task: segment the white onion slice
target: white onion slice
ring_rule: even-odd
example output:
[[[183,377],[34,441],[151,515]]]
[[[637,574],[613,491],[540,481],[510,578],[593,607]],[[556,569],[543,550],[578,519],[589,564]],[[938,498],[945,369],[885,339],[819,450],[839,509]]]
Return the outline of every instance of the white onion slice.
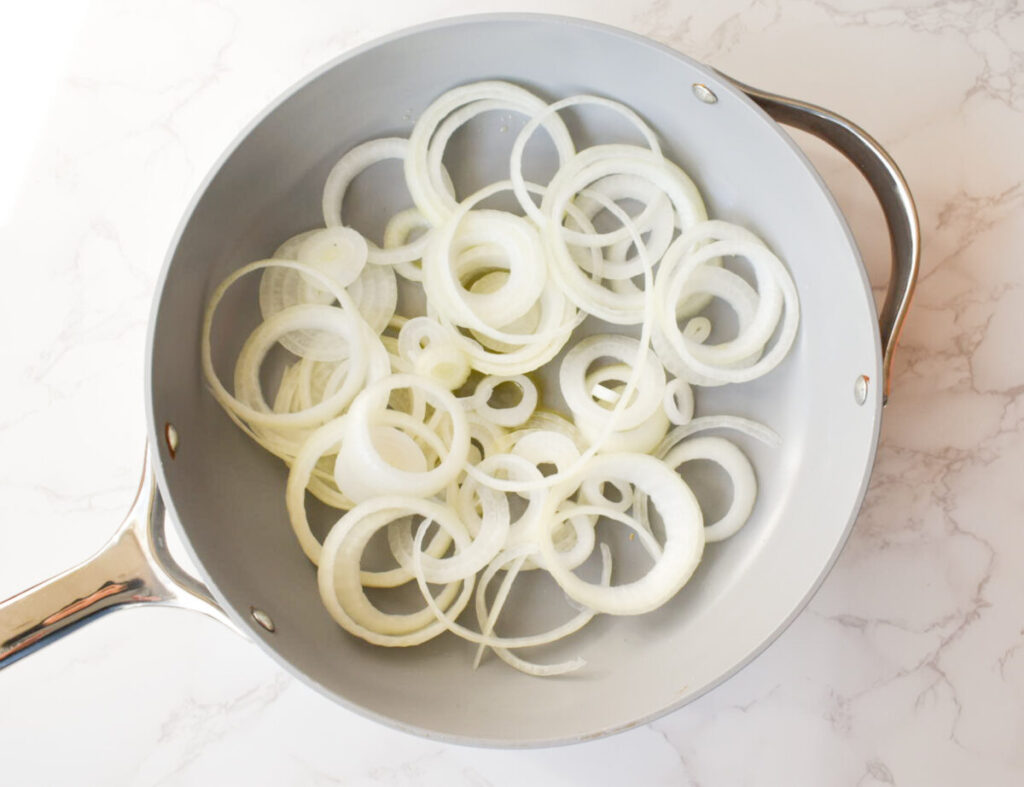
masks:
[[[463,408],[449,391],[432,380],[414,375],[400,374],[388,376],[364,389],[352,402],[348,411],[344,436],[338,460],[345,472],[345,491],[354,500],[361,502],[372,497],[398,494],[428,497],[444,489],[461,471],[468,455],[469,443],[468,423]],[[451,418],[452,432],[447,453],[439,465],[423,473],[402,471],[385,461],[374,447],[370,428],[378,423],[391,390],[406,388],[422,391],[431,405]]]
[[[639,356],[640,344],[636,338],[615,334],[599,334],[582,339],[564,357],[559,369],[559,386],[566,403],[577,420],[603,423],[612,412],[595,401],[593,381],[588,379],[588,368],[600,358],[611,358],[621,363],[601,369],[604,374],[598,382],[616,380],[625,384],[630,378],[634,368],[629,365]],[[615,430],[628,430],[647,420],[662,403],[666,383],[664,371],[657,359],[647,353],[643,363],[639,365],[640,378],[631,397],[618,412]]]
[[[343,226],[342,206],[346,191],[357,175],[374,164],[391,159],[397,159],[407,163],[410,147],[409,140],[402,138],[382,138],[368,141],[349,150],[334,166],[328,176],[323,192],[322,205],[325,224],[329,227]],[[429,237],[425,235],[399,246],[382,249],[368,239],[368,262],[377,265],[391,265],[410,262],[420,258]]]
[[[677,593],[693,574],[702,553],[704,541],[702,513],[693,493],[680,477],[659,460],[647,455],[622,453],[594,456],[586,465],[583,474],[599,478],[626,481],[645,493],[664,516],[665,539],[660,556],[648,573],[634,582],[607,588],[590,583],[577,576],[560,561],[551,537],[552,528],[542,530],[539,546],[544,566],[567,594],[576,601],[596,611],[611,614],[640,614],[656,609]],[[557,511],[552,511],[552,522],[556,521]]]
[[[747,521],[753,509],[757,492],[756,477],[748,459],[736,445],[722,438],[705,436],[694,438],[681,442],[664,456],[663,461],[669,467],[676,468],[690,461],[704,459],[714,462],[727,472],[732,483],[733,499],[727,512],[715,522],[706,525],[704,529],[705,541],[709,543],[722,540],[735,534]]]
[[[524,375],[505,377],[490,375],[483,378],[477,386],[472,397],[472,407],[482,417],[499,426],[514,427],[524,424],[535,411],[538,401],[538,391],[532,380]],[[490,399],[500,385],[511,385],[517,388],[520,394],[519,401],[513,406],[501,408],[490,405]]]
[[[352,634],[374,644],[391,647],[402,647],[420,644],[445,631],[445,625],[433,618],[433,609],[429,608],[407,615],[393,615],[381,612],[370,603],[365,594],[361,582],[360,559],[367,544],[375,532],[399,517],[413,513],[428,516],[453,538],[458,549],[468,544],[468,536],[457,519],[449,516],[444,506],[425,499],[400,497],[380,497],[358,505],[346,514],[333,526],[324,543],[317,575],[321,599],[336,622]],[[436,601],[431,596],[431,602],[438,608],[444,607],[459,615],[471,598],[474,582],[470,581],[447,584]]]
[[[491,634],[511,589],[512,584],[530,553],[530,548],[520,548],[520,550],[509,550],[491,564],[482,575],[476,591],[476,611],[478,624],[485,635]],[[575,658],[561,663],[540,665],[523,659],[506,648],[494,647],[494,653],[508,665],[527,674],[540,677],[565,674],[578,670],[586,665],[585,659]],[[591,610],[581,610],[575,617],[555,630],[551,642],[557,641],[576,632],[592,620],[596,613]],[[613,564],[611,552],[608,546],[602,543],[600,547],[602,562],[601,585],[610,585]],[[503,568],[507,571],[491,609],[486,606],[486,590],[496,573]],[[474,661],[474,669],[478,666],[486,646],[480,644]]]
[[[441,224],[455,208],[455,202],[431,176],[428,147],[438,127],[447,116],[461,107],[482,100],[499,102],[509,110],[533,116],[547,106],[542,100],[518,86],[503,81],[483,81],[455,88],[444,93],[425,109],[415,124],[409,139],[409,152],[405,159],[406,182],[416,206],[433,225]],[[564,161],[572,155],[574,148],[568,132],[560,118],[552,115],[544,124],[556,147],[560,160]],[[443,157],[443,150],[435,154],[439,158]]]
[[[678,425],[688,424],[693,418],[695,403],[692,387],[682,378],[675,378],[666,384],[663,405],[664,411],[671,424]]]

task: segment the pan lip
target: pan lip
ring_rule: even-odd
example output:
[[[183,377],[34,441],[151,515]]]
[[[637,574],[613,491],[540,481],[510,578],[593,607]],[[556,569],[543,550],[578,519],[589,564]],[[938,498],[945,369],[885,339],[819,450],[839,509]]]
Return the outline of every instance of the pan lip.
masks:
[[[551,747],[588,742],[644,726],[695,701],[736,675],[775,642],[804,610],[831,571],[848,540],[861,509],[877,457],[882,415],[881,386],[871,386],[871,394],[863,406],[872,408],[872,425],[867,459],[847,521],[814,582],[773,631],[736,663],[700,688],[680,696],[663,707],[628,722],[596,730],[552,738],[490,738],[441,732],[380,714],[341,695],[300,670],[263,639],[263,631],[227,599],[195,551],[178,514],[165,471],[162,444],[156,422],[153,391],[154,351],[157,320],[169,273],[183,235],[205,193],[227,161],[258,126],[292,96],[328,72],[374,48],[433,30],[479,24],[538,23],[558,25],[620,37],[636,45],[651,48],[699,70],[717,91],[726,91],[760,115],[766,129],[783,140],[817,184],[821,197],[827,201],[844,232],[872,312],[877,313],[861,255],[847,221],[823,178],[793,139],[749,97],[708,66],[675,49],[646,36],[600,22],[564,15],[533,13],[503,12],[451,16],[407,27],[373,39],[336,56],[289,86],[261,109],[228,144],[196,188],[170,240],[151,303],[146,336],[145,395],[147,429],[156,480],[168,514],[182,539],[183,545],[212,594],[230,620],[277,663],[302,682],[332,702],[363,717],[418,737],[451,744],[502,749],[519,749]],[[872,321],[875,380],[881,380],[881,345],[877,320]]]

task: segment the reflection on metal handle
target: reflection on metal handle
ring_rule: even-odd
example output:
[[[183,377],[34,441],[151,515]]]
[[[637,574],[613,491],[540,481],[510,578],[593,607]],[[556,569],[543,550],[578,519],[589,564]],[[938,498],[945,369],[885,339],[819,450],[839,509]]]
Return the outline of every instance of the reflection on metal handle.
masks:
[[[83,563],[0,603],[0,669],[101,614],[124,605],[151,603],[191,608],[227,622],[204,585],[185,573],[169,554],[163,531],[164,512],[153,474],[149,468],[147,451],[140,486],[134,502],[121,527],[101,550]]]
[[[881,146],[862,129],[848,120],[819,106],[765,92],[725,77],[744,92],[776,121],[807,132],[825,141],[847,157],[865,177],[882,207],[889,231],[892,254],[892,267],[886,295],[879,319],[883,356],[883,403],[888,399],[891,383],[893,356],[914,290],[918,273],[920,250],[920,229],[915,206],[907,184],[897,165]]]

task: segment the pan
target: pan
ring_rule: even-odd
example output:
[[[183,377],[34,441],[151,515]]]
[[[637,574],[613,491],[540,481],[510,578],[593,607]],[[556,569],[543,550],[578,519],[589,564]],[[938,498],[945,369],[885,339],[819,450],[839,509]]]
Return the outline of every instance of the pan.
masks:
[[[894,162],[863,130],[827,110],[745,86],[664,46],[620,30],[574,19],[534,15],[488,15],[447,20],[403,31],[349,52],[288,90],[241,133],[202,183],[171,244],[153,307],[147,346],[148,451],[137,499],[115,536],[91,559],[0,604],[0,668],[110,610],[145,604],[181,606],[213,616],[240,630],[300,679],[348,709],[415,734],[458,743],[513,747],[578,742],[624,730],[686,704],[735,673],[768,645],[803,608],[834,562],[856,518],[871,472],[895,347],[917,275],[919,231],[911,195]],[[585,655],[588,668],[574,675],[546,680],[519,674],[493,659],[473,670],[463,642],[443,636],[415,649],[377,649],[339,630],[319,601],[315,572],[290,533],[284,503],[285,468],[239,432],[206,390],[199,367],[202,312],[215,285],[240,264],[267,256],[281,239],[320,224],[320,189],[339,154],[370,137],[408,135],[415,117],[442,91],[483,78],[512,81],[551,101],[577,92],[602,95],[632,106],[659,134],[667,154],[689,173],[704,194],[710,214],[753,228],[789,265],[801,302],[801,328],[786,362],[754,383],[703,390],[697,407],[754,418],[782,436],[780,448],[743,443],[757,472],[761,494],[751,520],[737,537],[708,547],[698,573],[675,599],[655,612],[631,618],[600,617],[567,646]],[[892,273],[879,317],[851,231],[822,181],[779,123],[810,132],[835,146],[864,174],[882,206],[892,246]],[[252,299],[232,310],[213,351],[223,361],[259,319]],[[501,159],[515,134],[496,133],[523,119],[502,116],[458,143]],[[380,231],[381,201],[408,200],[397,181],[393,192],[355,198],[351,223],[371,236]],[[200,576],[181,570],[166,547],[165,519],[175,523]],[[583,138],[600,139],[608,119],[584,114],[572,121]],[[457,189],[502,172],[460,171],[456,148],[451,173]]]

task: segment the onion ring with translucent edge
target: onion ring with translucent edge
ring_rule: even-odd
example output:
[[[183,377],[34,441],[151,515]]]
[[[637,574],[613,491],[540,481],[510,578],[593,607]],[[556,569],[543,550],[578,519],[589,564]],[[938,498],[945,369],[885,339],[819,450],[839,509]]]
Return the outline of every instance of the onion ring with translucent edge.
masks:
[[[431,140],[444,118],[465,105],[481,100],[491,100],[502,103],[509,110],[532,116],[547,106],[545,102],[525,89],[503,81],[482,81],[454,88],[441,95],[425,109],[416,122],[409,137],[409,152],[405,159],[405,174],[407,187],[417,207],[432,225],[439,225],[456,206],[454,198],[446,194],[432,178],[428,161]],[[560,118],[554,115],[543,124],[554,144],[561,163],[565,163],[573,154],[575,149],[568,131]],[[443,149],[435,154],[443,159]]]
[[[673,428],[650,454],[662,460],[680,444],[685,440],[695,434],[712,429],[729,429],[753,438],[771,447],[779,447],[782,442],[780,436],[772,429],[756,421],[738,416],[722,415],[695,417],[689,423]],[[635,509],[639,520],[649,528],[645,498],[642,494],[636,496]]]
[[[454,506],[469,532],[474,533],[480,528],[481,522],[474,500],[478,499],[483,500],[486,494],[501,494],[478,482],[471,478],[466,478],[456,492]],[[506,545],[514,545],[529,539],[529,534],[538,522],[545,490],[534,491],[526,495],[528,505],[511,524],[506,540]],[[502,471],[511,476],[528,479],[540,477],[539,469],[522,457],[505,453],[499,453],[487,457],[481,464],[481,470],[487,472]]]
[[[305,238],[299,247],[297,255],[298,261],[321,272],[342,286],[347,286],[356,280],[366,265],[368,254],[368,243],[356,230],[347,227],[335,226],[315,231]],[[315,289],[323,290],[312,280],[303,276],[304,283]]]
[[[307,305],[290,308],[307,310],[301,313],[303,324],[307,319],[317,327],[336,330],[347,334],[352,352],[349,377],[354,383],[344,385],[333,396],[309,409],[295,413],[277,414],[257,409],[245,404],[227,391],[217,376],[212,363],[211,336],[214,313],[227,288],[242,276],[253,271],[272,266],[281,266],[304,270],[317,277],[322,275],[297,263],[279,260],[263,260],[242,267],[231,274],[215,289],[204,316],[201,340],[201,361],[204,375],[214,396],[220,404],[252,424],[271,427],[305,427],[318,425],[341,411],[350,399],[354,389],[360,386],[366,369],[367,355],[363,342],[359,340],[361,318],[353,317],[354,307],[347,293],[324,276],[323,281],[330,285],[342,308]],[[265,343],[265,337],[273,335],[283,322],[291,317],[280,318],[281,312],[270,319],[277,319],[277,323],[264,322],[254,333],[261,332],[259,344]],[[309,327],[304,324],[296,327]]]
[[[437,381],[449,390],[454,390],[462,386],[470,376],[471,366],[468,358],[465,353],[454,344],[445,343],[429,346],[417,354],[413,367],[415,373]]]
[[[634,531],[638,537],[641,545],[652,559],[657,560],[662,553],[662,548],[657,542],[650,530],[636,517],[630,515],[617,507],[600,504],[579,504],[567,503],[556,512],[556,520],[563,521],[568,517],[584,516],[607,519],[623,525]],[[566,563],[563,559],[563,567],[572,568]]]
[[[676,377],[666,385],[663,406],[666,415],[671,424],[678,425],[688,424],[693,418],[695,404],[692,387],[684,379]]]
[[[596,334],[581,340],[565,355],[559,368],[559,387],[566,404],[576,417],[592,421],[601,421],[609,417],[611,411],[594,401],[593,387],[587,383],[589,366],[600,358],[609,357],[621,362],[611,369],[605,368],[606,376],[600,380],[615,379],[626,383],[633,370],[629,365],[637,356],[638,340],[632,337],[616,334]],[[656,358],[647,355],[641,367],[641,375],[631,399],[618,414],[616,430],[623,431],[634,427],[647,420],[662,402],[666,382],[664,370]],[[615,371],[625,372],[620,378]]]
[[[769,427],[756,421],[738,416],[722,415],[695,417],[687,424],[673,428],[651,454],[661,459],[679,442],[696,433],[713,429],[729,429],[751,437],[771,447],[779,447],[782,443],[781,437]]]
[[[540,321],[541,312],[539,303],[534,303],[524,315],[504,325],[495,325],[501,330],[520,335],[530,335],[537,327]],[[473,282],[469,289],[473,293],[488,294],[500,290],[503,286],[508,277],[507,271],[495,270],[485,274]],[[516,349],[516,345],[498,341],[471,330],[471,334],[478,343],[488,350],[499,353],[510,352]]]
[[[486,569],[479,582],[475,596],[477,620],[484,634],[492,634],[498,617],[506,602],[513,583],[528,554],[527,550],[520,550],[521,554],[510,551],[503,556],[504,562],[499,558]],[[524,673],[540,677],[564,674],[577,670],[586,665],[586,660],[578,658],[555,664],[540,665],[523,659],[504,648],[492,648],[497,656],[508,665]],[[577,632],[597,614],[590,610],[582,610],[568,623],[558,627],[563,637]],[[601,585],[610,585],[612,571],[612,556],[608,546],[602,542],[600,546],[602,561]],[[490,611],[486,605],[486,590],[496,573],[504,567],[508,567]],[[486,646],[479,645],[474,661],[474,669],[478,666]]]
[[[485,374],[512,375],[532,371],[553,358],[562,347],[574,328],[585,318],[586,314],[580,314],[559,288],[546,287],[537,303],[539,314],[537,326],[523,326],[526,332],[511,334],[509,345],[513,348],[503,352],[495,352],[459,333],[458,329],[435,304],[428,304],[428,313],[440,323],[471,358],[473,367]],[[567,214],[585,228],[590,222],[571,204]],[[505,182],[485,187],[483,194],[474,195],[478,200],[509,186]],[[600,265],[600,254],[594,249],[595,265]],[[527,188],[540,189],[529,183]]]
[[[414,207],[396,213],[386,224],[383,237],[383,245],[385,249],[394,249],[411,243],[410,236],[417,230],[423,230],[424,234],[416,242],[423,241],[424,249],[429,242],[429,233],[432,226],[418,209]],[[409,281],[422,282],[422,269],[419,262],[422,255],[421,251],[414,259],[397,263],[393,266],[396,273]]]
[[[417,495],[428,497],[442,490],[457,477],[466,462],[469,446],[469,430],[464,410],[451,392],[432,380],[408,374],[389,375],[372,384],[356,396],[349,407],[346,430],[339,455],[339,461],[345,469],[349,495],[358,502],[369,497],[392,494]],[[412,473],[399,470],[386,462],[373,447],[369,429],[377,420],[391,391],[400,388],[421,389],[435,409],[444,411],[451,418],[452,434],[447,454],[438,466],[424,473]]]
[[[653,313],[653,277],[652,266],[642,239],[626,213],[613,202],[600,195],[595,195],[596,199],[604,201],[606,209],[629,229],[644,265],[645,286],[644,291],[644,318],[642,322],[636,357],[633,361],[632,372],[620,394],[620,399],[612,409],[596,437],[572,466],[566,470],[557,472],[529,485],[518,484],[491,477],[471,466],[466,467],[466,473],[480,482],[500,491],[527,491],[534,488],[543,488],[565,483],[573,478],[578,471],[601,450],[603,444],[615,430],[620,412],[626,407],[638,385],[650,348]]]
[[[639,130],[647,142],[651,152],[660,158],[662,154],[656,135],[632,109],[612,100],[590,95],[578,95],[566,98],[547,105],[530,118],[514,142],[510,157],[510,177],[514,193],[524,211],[538,226],[542,226],[549,218],[529,197],[522,173],[522,159],[525,146],[539,125],[549,123],[551,118],[557,118],[560,110],[580,104],[593,104],[611,109],[623,116]],[[568,241],[577,245],[605,246],[629,235],[628,233],[582,234],[566,228],[562,228]],[[647,221],[648,217],[644,215],[637,220],[641,226]],[[563,159],[559,162],[564,167],[568,160]]]
[[[471,407],[482,417],[500,426],[511,428],[519,426],[526,422],[535,410],[538,402],[538,394],[536,386],[531,379],[523,375],[503,377],[488,374],[478,383],[471,400]],[[508,408],[496,408],[490,404],[490,400],[496,389],[503,384],[512,384],[520,391],[520,399],[518,403]]]
[[[704,268],[706,260],[714,256],[742,256],[749,260],[754,269],[758,287],[757,305],[753,316],[735,338],[715,345],[709,345],[681,340],[695,359],[719,366],[740,362],[763,349],[777,326],[783,307],[783,297],[771,260],[778,260],[763,244],[740,241],[715,241],[695,251],[687,253],[662,289],[656,280],[655,289],[659,299],[659,315],[666,318],[659,321],[659,326],[673,345],[678,344],[672,338],[680,333],[676,320],[675,304],[679,302],[689,279]],[[742,288],[734,288],[731,293],[722,288],[724,296],[738,295]],[[671,248],[666,257],[673,254]]]
[[[666,465],[676,469],[688,462],[700,459],[708,460],[718,465],[729,475],[733,490],[733,498],[728,510],[720,519],[705,526],[704,535],[706,543],[719,541],[729,537],[739,531],[749,518],[755,504],[757,492],[757,481],[752,467],[748,459],[736,445],[720,437],[705,436],[692,438],[676,445],[663,459]]]
[[[315,467],[322,456],[337,452],[337,448],[343,438],[344,427],[344,416],[325,424],[311,434],[296,456],[291,466],[286,486],[285,501],[290,523],[305,554],[315,565],[320,561],[321,546],[311,531],[306,512],[304,495]],[[428,434],[425,426],[420,422],[421,437],[428,440],[432,437],[443,448],[437,436]],[[393,425],[400,413],[389,412],[389,418],[385,419],[384,428]],[[339,492],[344,503],[341,508],[351,509],[356,504]],[[411,575],[406,573],[404,578],[394,584],[409,581]],[[379,586],[364,577],[363,584]],[[409,422],[401,422],[408,428]]]
[[[525,315],[535,304],[547,282],[547,269],[540,237],[532,225],[520,217],[497,210],[479,209],[466,212],[457,228],[449,251],[455,286],[453,295],[458,301],[459,311],[464,306],[487,325],[499,328]],[[479,292],[462,284],[461,280],[481,271],[486,273],[496,269],[505,271],[507,275],[498,287],[490,292]]]
[[[576,601],[596,611],[619,615],[645,613],[657,608],[675,595],[687,582],[698,564],[703,550],[704,540],[702,512],[693,493],[679,476],[658,459],[642,454],[605,454],[591,458],[584,470],[584,475],[601,478],[613,478],[628,482],[648,496],[664,514],[665,539],[660,555],[651,570],[640,579],[627,584],[605,588],[586,582],[561,563],[551,537],[557,514],[552,510],[551,526],[541,531],[538,543],[544,566],[567,594]]]
[[[643,319],[645,293],[620,293],[608,290],[597,281],[587,277],[571,254],[561,231],[561,219],[574,195],[584,190],[587,185],[607,175],[625,173],[645,178],[661,189],[670,198],[683,226],[688,227],[706,219],[706,211],[696,187],[684,172],[666,159],[655,158],[645,149],[632,149],[629,154],[599,158],[583,166],[577,162],[598,148],[589,148],[577,156],[573,163],[557,172],[546,190],[541,207],[550,220],[543,225],[542,232],[549,255],[550,275],[569,299],[586,312],[613,324],[636,324]],[[634,246],[641,237],[631,222],[628,229],[634,236]],[[588,193],[595,198],[601,197],[608,211],[614,203],[593,192]],[[644,249],[644,254],[649,264],[655,263]],[[619,213],[625,215],[616,204]]]
[[[300,546],[312,563],[319,564],[322,546],[313,534],[309,524],[305,508],[305,493],[314,468],[320,457],[330,452],[342,439],[344,425],[342,417],[325,424],[310,435],[296,456],[291,466],[286,486],[285,499],[289,520]],[[352,503],[345,508],[351,508],[355,503]]]
[[[478,527],[470,542],[462,547],[451,557],[432,556],[427,554],[421,558],[420,568],[426,581],[432,583],[448,583],[474,576],[491,562],[505,546],[511,523],[508,501],[504,495],[485,488],[476,489],[482,509],[482,516],[477,519]],[[388,530],[389,543],[393,555],[401,567],[412,577],[413,538],[409,528]],[[460,516],[457,508],[451,507],[452,515],[459,518],[464,527],[467,520]]]
[[[324,220],[327,227],[343,226],[342,208],[345,193],[356,176],[372,165],[390,159],[399,159],[407,166],[410,149],[410,141],[404,138],[392,137],[371,140],[352,148],[342,156],[329,173],[324,186],[322,204]],[[429,238],[425,235],[417,239],[397,247],[382,249],[367,238],[368,255],[367,262],[378,265],[392,265],[419,259]],[[446,184],[450,188],[450,179]]]
[[[287,307],[302,303],[331,304],[335,299],[333,294],[318,286],[310,286],[305,275],[293,269],[274,266],[266,268],[260,278],[259,293],[259,304],[261,315],[265,319]],[[326,353],[328,357],[338,354],[337,338],[314,331],[295,331],[282,337],[279,341],[287,350],[301,357]],[[314,229],[293,236],[280,245],[273,255],[272,259],[299,261],[299,251],[305,241],[317,234],[321,230]]]
[[[357,309],[363,318],[377,334],[382,334],[394,316],[397,306],[398,293],[396,277],[393,269],[380,266],[366,266],[358,278],[349,285],[347,289]]]
[[[435,502],[416,498],[389,496],[361,503],[346,514],[334,525],[324,542],[321,561],[317,573],[318,585],[322,601],[335,621],[350,633],[373,644],[391,647],[402,647],[420,644],[442,633],[445,625],[427,617],[425,609],[410,615],[388,615],[379,611],[369,602],[360,583],[360,562],[362,553],[373,534],[398,516],[406,516],[410,513],[422,515],[424,511],[437,516],[436,523],[454,539],[458,549],[468,544],[468,537],[458,520],[448,515],[446,507]],[[442,591],[440,602],[459,615],[472,597],[473,577],[463,582],[450,584]],[[461,592],[452,602],[453,590],[461,585]],[[435,608],[439,604],[430,596]]]
[[[737,224],[715,219],[708,219],[691,226],[687,229],[680,228],[687,240],[683,242],[685,247],[678,256],[677,261],[706,243],[717,240],[738,240],[764,244],[756,234]],[[705,307],[710,298],[699,298],[695,295],[677,304],[676,309],[677,317],[681,318],[695,314]],[[706,266],[719,267],[722,261],[719,257],[707,261]],[[675,264],[670,261],[668,266],[663,265],[662,269]]]
[[[647,242],[648,253],[651,259],[660,259],[671,243],[675,231],[672,206],[665,194],[645,179],[632,175],[619,174],[607,176],[589,185],[587,189],[576,197],[574,203],[591,220],[601,211],[601,204],[588,195],[599,193],[614,201],[630,199],[642,202],[646,206],[653,205],[651,211],[643,212],[633,220],[639,233],[651,232]],[[579,265],[587,273],[598,273],[602,279],[632,284],[631,278],[643,274],[642,264],[637,256],[629,257],[628,253],[633,244],[631,238],[626,237],[617,243],[609,245],[608,251],[603,254],[605,263],[599,271],[591,270],[585,257],[580,258]],[[648,212],[649,220],[644,223],[640,221]]]
[[[639,453],[649,453],[664,437],[671,424],[660,405],[645,421],[634,427],[624,430],[614,430],[602,441],[600,453],[618,453],[622,452]],[[577,422],[580,430],[587,439],[596,440],[601,434],[602,422],[581,418]]]
[[[658,310],[659,327],[683,362],[698,374],[729,383],[746,382],[767,373],[781,362],[788,352],[795,338],[799,321],[799,306],[795,286],[780,260],[766,247],[740,246],[728,241],[719,241],[697,251],[680,266],[680,271],[672,281],[680,283],[667,292],[670,302],[676,298],[688,271],[700,265],[707,256],[739,254],[762,264],[754,264],[759,284],[770,276],[775,286],[766,286],[767,293],[762,291],[758,309],[759,314],[745,333],[733,340],[711,347],[686,342],[675,323],[675,315],[667,315],[662,308]],[[765,343],[775,331],[779,313],[772,308],[773,303],[767,294],[772,292],[781,292],[782,328],[773,346],[754,364],[740,368],[725,368],[707,363],[696,356],[698,348],[704,358],[712,352],[719,363],[741,360],[749,356],[752,344],[763,337]],[[769,324],[774,310],[774,321]]]
[[[557,472],[567,469],[579,458],[581,451],[572,437],[568,433],[546,429],[531,429],[517,431],[508,436],[509,453],[526,460],[539,469],[544,464],[551,464]],[[564,533],[556,534],[555,541],[561,557],[566,564],[576,567],[584,562],[593,550],[596,536],[594,529],[597,518],[592,516],[575,516],[568,520]],[[528,570],[539,567],[529,558],[525,567]]]
[[[633,493],[630,485],[616,479],[602,480],[588,477],[583,480],[580,486],[579,493],[581,503],[591,505],[599,505],[621,513],[628,511],[633,504]],[[619,496],[619,500],[611,500],[604,491],[605,486],[611,486]]]
[[[430,593],[422,572],[422,542],[427,529],[421,524],[416,533],[412,558],[413,569],[421,594],[438,621],[450,631],[460,637],[474,643],[492,647],[501,647],[511,649],[533,647],[556,641],[578,629],[572,627],[574,623],[572,620],[553,630],[539,634],[508,638],[495,636],[483,635],[457,623],[458,613],[450,616],[445,610],[441,609],[437,602]]]
[[[457,247],[459,231],[464,221],[476,221],[475,214],[471,214],[472,208],[486,198],[510,188],[510,181],[499,181],[483,188],[467,198],[454,208],[443,223],[434,228],[434,236],[423,257],[424,289],[431,306],[453,323],[472,329],[490,338],[513,344],[521,344],[526,337],[498,330],[478,316],[472,309],[464,296],[473,294],[464,290],[454,274],[453,255]],[[535,228],[524,219],[510,215],[505,223],[525,245],[521,249],[522,260],[528,259],[532,253],[534,259],[544,260],[543,246]],[[559,323],[553,326],[540,325],[530,343],[547,341],[566,332],[566,325]],[[544,273],[538,295],[546,291],[542,284],[548,276]]]

